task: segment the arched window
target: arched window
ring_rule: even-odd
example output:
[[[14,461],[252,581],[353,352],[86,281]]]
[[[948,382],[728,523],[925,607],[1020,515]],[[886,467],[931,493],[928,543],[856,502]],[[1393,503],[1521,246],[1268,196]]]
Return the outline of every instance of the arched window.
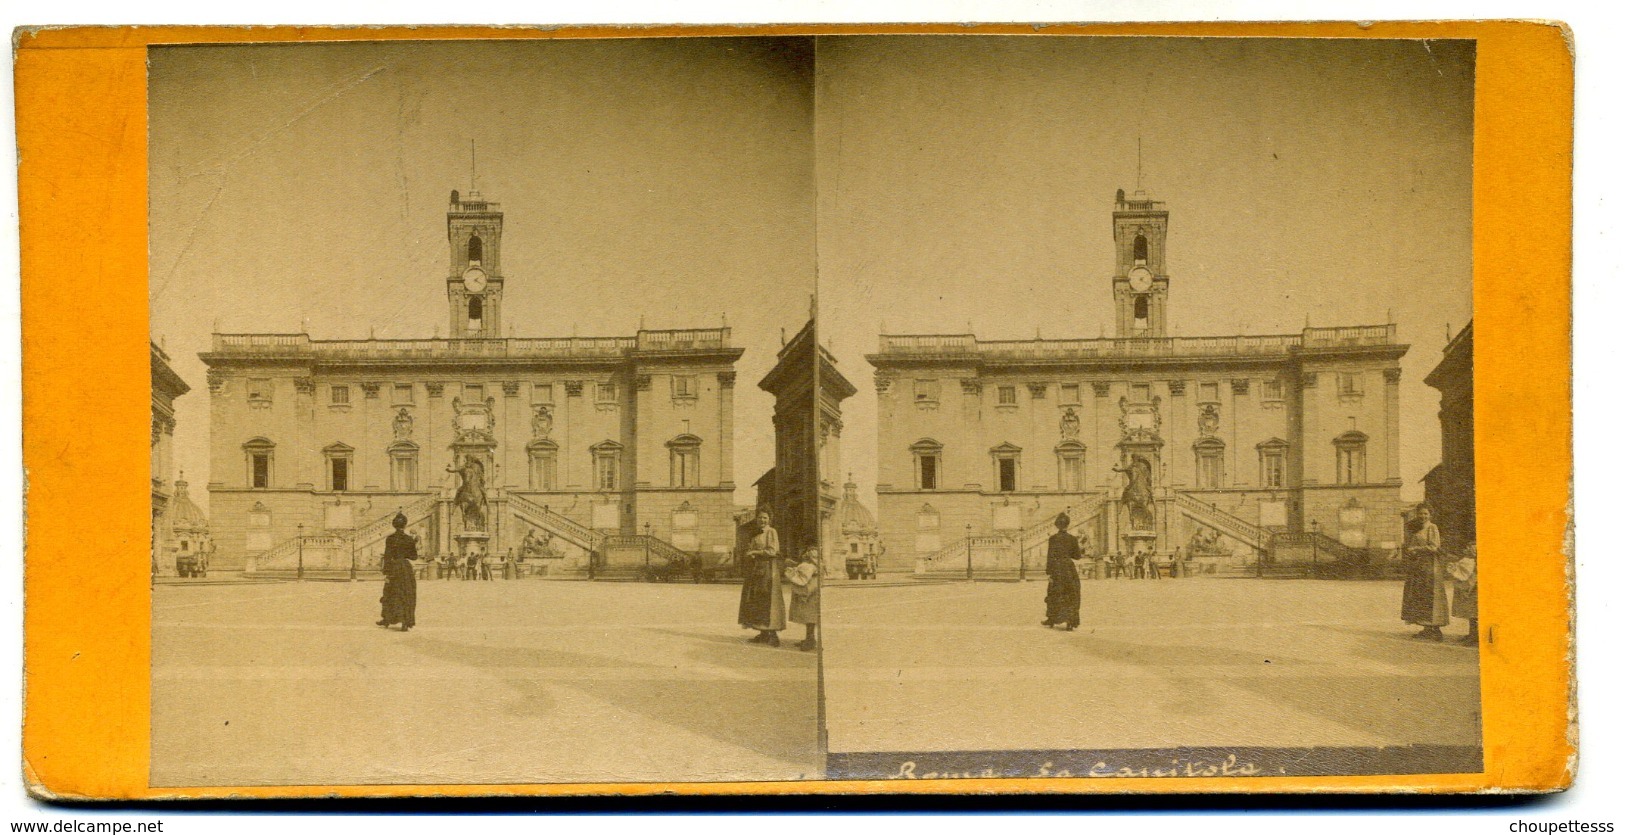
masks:
[[[1144,295],[1140,295],[1135,298],[1134,313],[1137,328],[1144,328],[1149,317],[1149,298]]]
[[[246,442],[243,446],[247,468],[247,484],[254,489],[269,489],[272,480],[275,444],[264,437],[257,437]]]
[[[408,492],[417,490],[417,476],[419,447],[410,441],[400,441],[390,446],[387,450],[391,465],[390,472],[391,490],[399,492]]]
[[[474,235],[469,238],[467,249],[467,261],[471,264],[477,264],[482,262],[483,258],[483,241],[478,235]]]
[[[934,440],[927,438],[917,442],[909,447],[915,458],[916,490],[938,490],[941,478],[941,467],[942,445]]]
[[[701,440],[695,435],[684,433],[667,442],[670,458],[670,482],[672,487],[694,487],[699,485],[699,451]]]
[[[611,491],[619,489],[619,476],[622,445],[614,441],[606,440],[591,447],[594,467],[594,481],[595,489],[603,491]]]
[[[1133,244],[1133,260],[1135,265],[1144,265],[1148,263],[1148,242],[1144,235],[1136,235]]]
[[[468,300],[468,318],[471,323],[479,323],[483,318],[483,299],[478,296],[471,296]]]
[[[1363,484],[1366,480],[1366,449],[1368,436],[1356,430],[1352,430],[1339,436],[1333,441],[1337,456],[1337,466],[1336,479],[1338,484]]]
[[[1225,445],[1221,439],[1209,437],[1197,442],[1193,447],[1196,458],[1196,484],[1198,488],[1216,489],[1224,486],[1225,478],[1225,467],[1224,463]]]
[[[1085,450],[1084,444],[1074,441],[1064,441],[1055,448],[1057,459],[1059,489],[1066,492],[1078,492],[1083,490]]]
[[[529,462],[529,482],[531,490],[548,491],[557,490],[557,444],[551,440],[543,439],[530,443],[527,447]]]

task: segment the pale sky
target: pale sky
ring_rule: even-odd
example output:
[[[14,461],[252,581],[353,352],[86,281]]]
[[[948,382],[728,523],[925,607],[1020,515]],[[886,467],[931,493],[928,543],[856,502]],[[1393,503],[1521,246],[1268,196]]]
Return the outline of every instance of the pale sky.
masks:
[[[478,189],[505,211],[503,326],[519,336],[630,335],[638,328],[716,327],[725,316],[744,355],[736,367],[736,501],[753,502],[749,485],[772,464],[772,398],[755,385],[771,368],[783,328],[793,335],[806,321],[815,277],[811,49],[808,39],[624,39],[616,40],[175,47],[150,52],[150,295],[153,331],[193,390],[177,402],[176,464],[191,480],[194,500],[206,501],[208,394],[201,360],[216,322],[224,332],[309,332],[314,339],[445,337],[446,206],[451,189],[470,190],[470,141],[478,144]]]
[[[1402,361],[1402,466],[1406,496],[1420,498],[1420,478],[1439,461],[1438,395],[1421,381],[1440,359],[1448,327],[1459,331],[1471,317],[1471,218],[1473,51],[1471,42],[930,36],[820,38],[817,47],[819,188],[820,336],[860,392],[845,403],[844,463],[871,502],[875,475],[873,370],[861,356],[875,351],[881,324],[891,333],[974,333],[985,339],[1113,335],[1111,210],[1116,189],[1136,189],[1136,139],[1143,143],[1143,188],[1169,208],[1170,334],[1181,336],[1298,333],[1308,321],[1325,326],[1394,323],[1411,350]]]

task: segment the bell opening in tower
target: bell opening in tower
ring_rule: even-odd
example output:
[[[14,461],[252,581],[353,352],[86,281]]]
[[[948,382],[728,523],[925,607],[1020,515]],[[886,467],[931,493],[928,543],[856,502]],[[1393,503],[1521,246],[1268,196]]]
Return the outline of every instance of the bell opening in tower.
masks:
[[[476,296],[471,296],[468,301],[468,306],[467,327],[469,331],[476,332],[482,329],[483,321],[483,298]]]
[[[1134,240],[1133,245],[1133,263],[1137,266],[1143,266],[1147,264],[1148,260],[1148,243],[1146,238],[1142,235],[1137,235]]]
[[[467,260],[470,266],[476,266],[482,263],[483,257],[483,243],[481,239],[478,235],[474,235],[469,238],[467,249]]]
[[[1134,319],[1133,326],[1136,331],[1144,331],[1149,329],[1149,302],[1148,297],[1142,295],[1135,298],[1134,306]]]

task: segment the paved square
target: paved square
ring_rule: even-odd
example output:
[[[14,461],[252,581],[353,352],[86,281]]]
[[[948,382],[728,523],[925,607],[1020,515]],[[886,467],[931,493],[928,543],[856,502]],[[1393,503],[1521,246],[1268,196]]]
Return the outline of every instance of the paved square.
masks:
[[[805,779],[818,776],[816,654],[745,644],[750,633],[735,625],[739,587],[720,585],[507,581],[477,582],[420,580],[417,628],[406,634],[376,627],[381,582],[317,582],[246,585],[160,585],[153,594],[152,778],[154,785],[376,784]]]
[[[1045,583],[835,584],[824,589],[826,722],[831,752],[893,752],[1160,748],[1205,746],[1322,747],[1330,746],[1481,745],[1477,648],[1411,641],[1415,628],[1398,621],[1400,583],[1226,579],[1084,581],[1082,592],[1083,626],[1071,633],[1043,628]],[[1446,633],[1452,641],[1466,632],[1460,619]]]

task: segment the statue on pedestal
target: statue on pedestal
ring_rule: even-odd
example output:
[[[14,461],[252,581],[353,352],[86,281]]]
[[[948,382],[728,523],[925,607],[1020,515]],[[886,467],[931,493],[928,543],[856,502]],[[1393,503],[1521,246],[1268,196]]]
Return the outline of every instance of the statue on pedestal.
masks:
[[[1154,530],[1154,520],[1152,482],[1152,470],[1150,462],[1140,454],[1130,454],[1122,466],[1114,466],[1112,471],[1126,474],[1127,481],[1120,500],[1128,510],[1131,530],[1146,531]]]
[[[462,513],[465,531],[476,531],[483,532],[485,528],[485,478],[483,462],[475,456],[466,454],[461,457],[461,465],[448,466],[447,471],[457,473],[460,481],[454,501]]]

